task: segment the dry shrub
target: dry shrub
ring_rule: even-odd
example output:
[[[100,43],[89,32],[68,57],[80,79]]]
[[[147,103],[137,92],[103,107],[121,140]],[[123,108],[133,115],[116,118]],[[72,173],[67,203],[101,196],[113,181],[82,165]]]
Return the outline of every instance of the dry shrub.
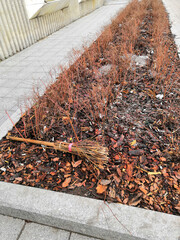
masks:
[[[161,91],[164,95],[164,97],[168,91],[170,93],[171,88],[177,84],[178,80],[178,76],[180,73],[178,69],[171,63],[176,61],[177,57],[177,56],[174,52],[171,43],[171,39],[168,37],[172,34],[170,32],[168,18],[164,6],[162,6],[162,2],[159,0],[152,0],[153,17],[152,36],[153,41],[152,43],[152,47],[153,47],[155,51],[153,59],[154,63],[152,66],[153,70],[157,73],[155,79],[154,85],[154,89],[158,91],[157,92]]]
[[[92,123],[101,125],[107,120],[109,108],[109,104],[115,100],[118,93],[122,91],[127,83],[127,76],[131,73],[132,79],[136,77],[136,72],[129,71],[131,59],[131,56],[136,53],[135,47],[140,33],[140,28],[147,13],[147,8],[153,8],[153,17],[154,19],[152,29],[153,48],[156,49],[154,60],[155,65],[152,65],[152,70],[157,72],[155,80],[155,86],[162,86],[164,93],[172,87],[171,77],[174,73],[175,69],[169,68],[171,57],[168,51],[170,43],[164,39],[164,34],[169,35],[168,25],[166,14],[160,9],[158,0],[146,0],[140,1],[134,0],[121,12],[103,32],[99,38],[88,48],[84,48],[84,52],[79,58],[80,52],[74,52],[75,63],[68,69],[63,70],[55,83],[48,87],[43,97],[37,96],[36,103],[33,108],[28,110],[26,117],[23,118],[24,133],[29,137],[33,137],[41,139],[48,138],[47,131],[53,128],[54,124],[58,122],[64,125],[65,130],[68,123],[63,121],[64,117],[70,116],[72,120],[77,132],[79,131],[78,121],[76,119],[88,118]],[[112,66],[107,73],[101,73],[101,67]]]
[[[65,116],[71,116],[72,120],[83,116],[89,118],[93,123],[103,122],[106,120],[108,113],[108,104],[116,98],[116,94],[124,84],[130,62],[127,54],[132,54],[135,43],[139,33],[139,25],[142,21],[146,13],[146,6],[149,2],[145,0],[140,3],[136,0],[134,0],[113,20],[111,25],[107,26],[99,38],[94,42],[90,48],[84,49],[84,53],[79,57],[80,53],[75,51],[73,59],[77,59],[73,65],[68,69],[63,70],[55,83],[47,87],[45,94],[41,97],[37,94],[35,99],[35,103],[33,107],[28,109],[27,113],[23,120],[24,131],[28,137],[33,137],[43,139],[46,135],[47,129],[53,128],[53,124],[58,121],[62,123],[62,118]],[[99,74],[100,68],[108,64],[111,64],[111,68],[107,75]],[[120,47],[116,39],[119,35],[122,43]],[[118,84],[118,91],[117,88],[115,92],[114,87]]]

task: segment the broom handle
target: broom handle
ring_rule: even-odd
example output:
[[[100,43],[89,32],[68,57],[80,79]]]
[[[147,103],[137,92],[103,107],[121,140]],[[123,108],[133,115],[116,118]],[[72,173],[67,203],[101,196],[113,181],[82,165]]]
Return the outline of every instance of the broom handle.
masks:
[[[54,147],[54,143],[50,142],[43,141],[30,139],[22,138],[17,137],[7,136],[7,140],[8,139],[16,141],[24,142],[31,143],[35,144],[48,146],[53,147]]]

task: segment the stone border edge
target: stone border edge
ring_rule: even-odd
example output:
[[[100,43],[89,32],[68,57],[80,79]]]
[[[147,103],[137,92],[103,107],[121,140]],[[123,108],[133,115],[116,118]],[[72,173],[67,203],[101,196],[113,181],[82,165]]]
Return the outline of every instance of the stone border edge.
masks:
[[[180,235],[180,217],[172,215],[119,204],[112,203],[110,204],[104,204],[102,200],[97,200],[69,194],[20,185],[4,182],[0,182],[0,214],[46,225],[98,238],[108,240],[116,240],[155,239],[164,240],[166,239],[177,240]]]

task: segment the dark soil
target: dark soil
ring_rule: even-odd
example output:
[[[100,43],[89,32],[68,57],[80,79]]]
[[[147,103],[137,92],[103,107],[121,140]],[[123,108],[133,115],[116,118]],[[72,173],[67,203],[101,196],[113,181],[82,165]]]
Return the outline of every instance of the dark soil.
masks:
[[[100,168],[79,157],[64,153],[40,146],[10,141],[3,138],[0,142],[0,180],[8,182],[69,193],[99,199],[116,202],[172,214],[178,215],[180,208],[179,193],[180,189],[179,185],[180,175],[179,148],[179,90],[180,62],[175,44],[168,23],[168,18],[161,1],[155,0],[148,1],[144,0],[141,2],[133,1],[102,34],[69,69],[64,70],[55,83],[47,88],[45,95],[41,97],[36,95],[36,103],[21,119],[11,131],[11,135],[21,137],[19,132],[26,138],[40,139],[47,141],[59,141],[76,142],[74,133],[67,116],[71,118],[75,130],[80,140],[90,138],[108,147],[109,151],[109,161],[107,165]],[[164,22],[156,29],[159,22]]]

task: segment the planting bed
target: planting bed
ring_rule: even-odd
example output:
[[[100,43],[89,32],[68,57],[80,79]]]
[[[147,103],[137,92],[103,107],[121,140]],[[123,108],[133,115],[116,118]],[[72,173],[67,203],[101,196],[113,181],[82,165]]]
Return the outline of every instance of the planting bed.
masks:
[[[180,210],[179,191],[180,170],[178,141],[179,125],[179,89],[180,63],[173,37],[171,33],[167,15],[161,0],[144,0],[140,2],[135,0],[130,3],[92,45],[82,55],[70,68],[63,71],[55,83],[47,87],[45,94],[41,97],[36,93],[33,107],[28,109],[10,133],[13,136],[36,139],[53,142],[58,141],[76,142],[80,140],[91,139],[107,147],[109,151],[109,160],[107,165],[99,166],[73,155],[56,151],[52,149],[41,146],[11,141],[4,138],[0,143],[0,180],[31,186],[65,192],[109,201],[121,203],[178,215]]]

